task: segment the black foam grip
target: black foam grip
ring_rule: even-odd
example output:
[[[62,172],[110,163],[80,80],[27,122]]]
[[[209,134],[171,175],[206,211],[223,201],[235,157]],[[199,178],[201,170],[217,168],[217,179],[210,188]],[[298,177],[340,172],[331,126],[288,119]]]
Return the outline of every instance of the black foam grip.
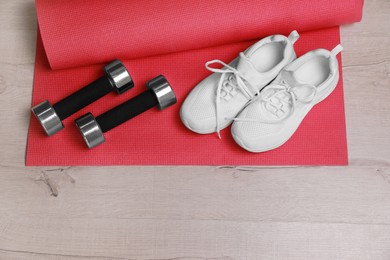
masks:
[[[102,132],[104,133],[119,125],[144,112],[157,105],[158,103],[157,99],[154,93],[150,89],[124,103],[102,114],[95,119],[101,128]]]
[[[53,107],[61,120],[63,120],[68,117],[90,104],[102,97],[111,92],[113,88],[109,80],[106,76],[100,78],[81,89],[65,98],[53,105]]]

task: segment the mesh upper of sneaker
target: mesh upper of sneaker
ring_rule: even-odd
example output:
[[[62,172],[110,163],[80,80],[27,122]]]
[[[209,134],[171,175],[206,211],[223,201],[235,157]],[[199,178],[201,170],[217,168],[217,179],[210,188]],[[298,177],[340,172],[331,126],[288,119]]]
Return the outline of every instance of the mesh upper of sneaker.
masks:
[[[287,138],[293,134],[300,123],[313,106],[325,98],[332,92],[338,81],[338,65],[337,60],[328,50],[320,49],[308,53],[285,67],[278,76],[271,84],[264,88],[259,97],[254,100],[238,115],[237,120],[234,124],[232,130],[232,134],[243,143],[248,146],[259,147],[264,147],[283,142],[284,140],[278,140]]]
[[[266,38],[253,45],[249,48],[236,59],[228,65],[235,69],[236,73],[229,72],[215,73],[211,75],[198,84],[188,96],[183,104],[181,111],[181,115],[183,122],[190,125],[191,130],[202,132],[211,130],[218,131],[216,119],[219,110],[218,120],[219,124],[224,127],[228,125],[232,120],[256,94],[260,90],[271,81],[272,81],[283,67],[296,57],[292,44],[287,37],[280,35],[274,35]],[[243,90],[239,85],[237,81],[241,79],[248,91]],[[220,88],[219,98],[216,97],[221,77],[223,78]],[[223,68],[214,70],[223,70],[226,66]],[[220,109],[217,109],[217,102]]]

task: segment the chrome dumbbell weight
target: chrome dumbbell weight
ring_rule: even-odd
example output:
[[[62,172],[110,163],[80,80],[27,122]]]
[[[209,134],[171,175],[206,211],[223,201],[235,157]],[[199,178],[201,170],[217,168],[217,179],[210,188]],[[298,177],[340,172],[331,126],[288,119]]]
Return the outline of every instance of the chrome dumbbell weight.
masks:
[[[32,111],[40,123],[47,134],[49,136],[53,135],[64,128],[62,121],[78,111],[114,90],[119,94],[121,94],[135,86],[129,73],[124,65],[118,60],[116,60],[104,67],[105,75],[96,80],[83,88],[63,99],[53,105],[47,100],[33,107]]]
[[[89,113],[75,120],[75,122],[86,143],[89,148],[95,147],[105,142],[104,133],[139,115],[144,112],[156,106],[161,110],[162,110],[176,103],[177,101],[175,94],[165,77],[160,75],[147,83],[147,88],[148,90],[110,110],[100,115],[95,118],[91,113]]]

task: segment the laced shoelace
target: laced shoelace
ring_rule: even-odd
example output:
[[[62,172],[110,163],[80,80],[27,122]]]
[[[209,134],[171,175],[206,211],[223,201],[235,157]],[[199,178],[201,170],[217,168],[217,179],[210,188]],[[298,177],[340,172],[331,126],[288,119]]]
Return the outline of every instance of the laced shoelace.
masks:
[[[230,95],[234,95],[238,88],[248,99],[252,99],[258,92],[241,73],[235,68],[219,60],[213,60],[206,63],[205,66],[209,71],[222,74],[219,81],[217,88],[216,95],[216,131],[218,134],[218,136],[221,140],[219,119],[220,117],[220,101],[221,97],[228,101],[231,99]],[[223,65],[224,69],[220,69],[209,67],[215,64]],[[230,74],[229,77],[225,75]]]
[[[314,99],[317,93],[317,87],[310,85],[301,85],[293,87],[290,87],[288,83],[283,81],[279,84],[271,85],[267,87],[266,91],[276,91],[269,96],[264,94],[260,94],[257,98],[253,99],[249,104],[256,101],[260,99],[263,102],[265,102],[265,108],[279,119],[273,120],[260,119],[240,118],[234,118],[235,121],[239,121],[267,123],[277,123],[286,119],[292,114],[293,114],[296,108],[298,102],[307,104],[311,103]],[[304,96],[298,92],[300,90],[308,90],[311,94]],[[286,106],[291,106],[291,109],[286,108]],[[290,111],[287,113],[288,109]]]

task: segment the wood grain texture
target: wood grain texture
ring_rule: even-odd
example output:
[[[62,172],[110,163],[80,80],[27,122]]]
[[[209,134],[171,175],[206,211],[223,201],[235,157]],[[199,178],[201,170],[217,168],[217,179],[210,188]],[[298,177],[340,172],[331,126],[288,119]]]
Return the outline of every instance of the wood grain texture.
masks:
[[[363,22],[355,24],[341,27],[342,43],[345,48],[342,54],[343,58],[343,64],[345,99],[349,159],[351,165],[379,165],[388,167],[390,164],[390,116],[388,112],[390,108],[390,10],[390,2],[385,0],[369,0],[365,2],[363,18]]]
[[[390,260],[390,117],[388,113],[390,109],[390,2],[386,0],[366,0],[363,22],[342,27],[342,34],[346,113],[350,167],[287,167],[283,168],[243,167],[30,167],[24,167],[27,130],[29,124],[37,21],[33,0],[2,0],[0,4],[0,115],[2,122],[0,127],[0,259],[41,259],[45,260],[82,259],[155,259],[200,260],[317,259]]]

